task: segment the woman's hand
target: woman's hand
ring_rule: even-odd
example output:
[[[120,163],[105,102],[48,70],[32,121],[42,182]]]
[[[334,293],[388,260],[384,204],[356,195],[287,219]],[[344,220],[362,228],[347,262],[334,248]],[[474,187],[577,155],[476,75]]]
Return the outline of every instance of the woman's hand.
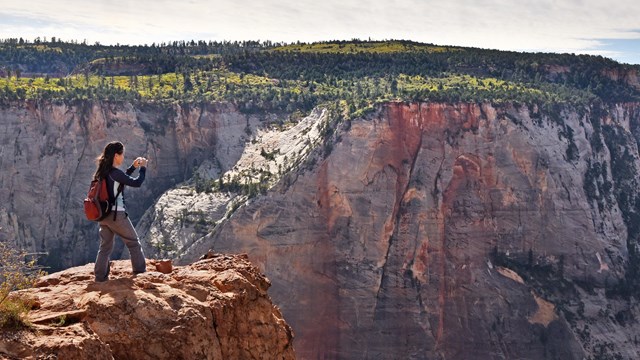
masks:
[[[146,167],[148,161],[146,158],[142,157],[139,157],[135,159],[134,164],[133,164],[135,168],[138,168],[142,166],[142,167]]]

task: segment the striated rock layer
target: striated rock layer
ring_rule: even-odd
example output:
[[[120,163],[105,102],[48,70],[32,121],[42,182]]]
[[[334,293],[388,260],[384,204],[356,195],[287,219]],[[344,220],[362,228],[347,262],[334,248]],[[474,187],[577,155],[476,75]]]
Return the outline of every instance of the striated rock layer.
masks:
[[[37,308],[29,314],[35,328],[17,333],[8,332],[0,334],[0,358],[38,359],[42,358],[77,359],[276,359],[295,359],[292,343],[293,333],[267,295],[270,283],[244,256],[217,255],[184,267],[176,267],[169,275],[153,271],[131,278],[129,261],[112,262],[111,280],[104,283],[93,283],[92,264],[70,269],[41,278],[37,287],[23,292],[36,300]]]
[[[191,105],[142,105],[136,108],[132,104],[85,101],[72,104],[41,102],[18,103],[11,107],[0,109],[0,225],[17,247],[33,253],[47,253],[42,261],[54,271],[94,261],[98,245],[97,226],[84,218],[82,204],[95,168],[95,160],[108,141],[119,140],[126,145],[125,166],[142,154],[149,159],[147,179],[141,188],[126,190],[126,207],[134,223],[161,193],[190,177],[193,169],[207,160],[213,164],[211,171],[219,174],[230,168],[240,157],[249,133],[269,115],[262,115],[260,119],[239,114],[234,107],[226,104]]]
[[[631,203],[637,200],[638,168],[638,147],[634,137],[640,117],[637,105],[618,105],[601,114],[580,114],[570,109],[544,114],[534,106],[476,104],[390,103],[366,119],[354,120],[341,129],[331,153],[311,169],[299,173],[285,186],[238,209],[230,219],[190,248],[183,260],[188,261],[209,248],[224,252],[247,252],[273,282],[271,295],[297,333],[296,348],[301,358],[442,359],[581,359],[604,352],[628,358],[640,357],[638,339],[640,312],[636,301],[614,296],[607,290],[624,278],[629,259],[628,243],[635,243],[636,234],[627,230]],[[618,169],[623,152],[628,173]],[[615,191],[628,187],[628,199]]]

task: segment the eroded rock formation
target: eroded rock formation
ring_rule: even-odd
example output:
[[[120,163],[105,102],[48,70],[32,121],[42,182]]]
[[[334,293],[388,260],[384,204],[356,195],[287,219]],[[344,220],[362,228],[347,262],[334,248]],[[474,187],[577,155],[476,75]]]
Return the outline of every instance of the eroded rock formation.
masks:
[[[638,199],[637,189],[629,187],[628,198],[621,204],[618,190],[638,181],[638,149],[633,135],[640,120],[636,105],[620,105],[598,115],[566,109],[549,114],[531,106],[477,104],[391,103],[365,119],[354,120],[339,129],[338,141],[329,155],[312,168],[298,172],[292,181],[238,209],[231,218],[192,246],[183,260],[187,261],[210,248],[224,252],[247,252],[273,282],[272,296],[298,335],[296,347],[301,358],[452,359],[550,358],[579,359],[597,354],[600,348],[631,359],[640,356],[637,338],[639,311],[635,302],[609,295],[610,288],[624,279],[628,261],[628,239],[633,243],[635,234],[628,231],[629,203]],[[629,173],[620,176],[621,153],[629,154],[624,161]]]
[[[36,301],[37,306],[29,315],[34,328],[16,333],[6,332],[0,334],[0,357],[16,358],[103,359],[295,359],[292,345],[293,333],[267,294],[270,283],[244,256],[216,254],[210,258],[182,267],[176,267],[168,274],[152,271],[132,278],[129,262],[123,260],[112,263],[111,279],[104,283],[93,283],[92,264],[73,268],[41,278],[37,287],[22,292]],[[153,260],[148,260],[148,267],[153,269]]]
[[[193,181],[180,187],[165,192],[145,214],[138,225],[139,232],[145,253],[153,257],[165,257],[176,258],[200,238],[213,230],[217,224],[223,222],[239,206],[247,201],[251,186],[255,194],[265,192],[283,176],[297,171],[298,167],[318,144],[322,142],[321,129],[327,124],[328,110],[316,109],[308,116],[296,122],[290,122],[285,126],[258,130],[244,148],[242,154],[234,165],[224,173],[211,174],[209,161],[205,161],[198,170]],[[222,190],[220,183],[235,184]],[[212,189],[215,181],[217,190]]]

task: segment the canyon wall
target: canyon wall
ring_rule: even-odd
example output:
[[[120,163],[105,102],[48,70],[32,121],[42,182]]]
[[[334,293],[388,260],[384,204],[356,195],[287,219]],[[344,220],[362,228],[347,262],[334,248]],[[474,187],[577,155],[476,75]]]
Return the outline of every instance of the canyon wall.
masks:
[[[330,153],[311,166],[303,167],[275,189],[239,208],[232,217],[195,243],[182,258],[186,263],[210,248],[217,252],[246,252],[274,283],[270,293],[297,334],[296,349],[300,358],[453,359],[582,359],[602,352],[636,359],[640,354],[637,338],[639,309],[636,302],[614,294],[611,289],[625,278],[629,263],[628,243],[635,244],[637,234],[628,229],[637,195],[638,165],[638,146],[633,134],[640,119],[637,104],[617,105],[599,113],[565,108],[552,113],[530,106],[478,104],[389,103],[368,117],[341,124]],[[616,168],[624,157],[627,173]],[[619,194],[622,188],[630,189],[626,195]]]
[[[95,259],[98,245],[97,225],[86,220],[83,215],[82,204],[95,168],[95,160],[108,141],[119,140],[126,145],[125,166],[138,156],[146,156],[149,160],[147,179],[141,188],[127,188],[126,193],[126,206],[134,224],[161,193],[190,177],[194,169],[206,160],[213,164],[211,172],[215,173],[224,171],[236,162],[252,129],[260,124],[260,119],[243,115],[230,105],[218,104],[198,105],[141,105],[137,107],[130,104],[86,101],[74,103],[27,102],[0,109],[0,226],[10,240],[29,252],[46,254],[40,257],[50,271],[91,262]]]
[[[260,144],[255,129],[270,121],[268,115],[248,116],[225,104],[160,106],[89,102],[62,104],[28,102],[0,110],[0,226],[7,239],[32,252],[45,252],[44,261],[51,271],[93,261],[98,248],[97,225],[83,219],[82,202],[95,167],[94,160],[108,141],[121,139],[127,147],[126,163],[142,154],[151,160],[143,188],[127,190],[127,207],[134,223],[148,211],[138,230],[148,251],[154,239],[187,264],[206,252],[244,252],[273,283],[269,293],[296,334],[295,347],[299,358],[458,359],[545,358],[580,359],[605,353],[632,359],[640,356],[638,338],[640,311],[636,299],[625,294],[638,252],[638,142],[640,135],[638,103],[576,109],[566,106],[544,111],[533,105],[489,104],[389,103],[361,119],[339,122],[331,132],[324,129],[326,115],[318,111],[298,133],[289,133],[292,151],[290,156]],[[266,193],[234,204],[230,193],[198,193],[180,184],[197,168],[211,178],[253,166],[271,157],[268,168],[278,169],[280,183]],[[282,174],[294,153],[305,161]],[[307,141],[316,150],[309,155],[297,146]],[[305,139],[310,133],[330,137],[318,142]],[[270,132],[268,138],[273,144],[282,143]],[[254,141],[250,157],[242,153]],[[179,204],[173,217],[168,209]]]

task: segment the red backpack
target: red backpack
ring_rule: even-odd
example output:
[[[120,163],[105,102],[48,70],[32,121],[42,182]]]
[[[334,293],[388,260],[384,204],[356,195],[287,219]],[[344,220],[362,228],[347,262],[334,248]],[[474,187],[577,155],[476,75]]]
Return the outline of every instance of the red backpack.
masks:
[[[92,180],[87,196],[84,200],[84,211],[88,220],[95,221],[102,221],[111,211],[111,207],[107,187],[107,183],[106,179],[101,179],[97,180]]]

